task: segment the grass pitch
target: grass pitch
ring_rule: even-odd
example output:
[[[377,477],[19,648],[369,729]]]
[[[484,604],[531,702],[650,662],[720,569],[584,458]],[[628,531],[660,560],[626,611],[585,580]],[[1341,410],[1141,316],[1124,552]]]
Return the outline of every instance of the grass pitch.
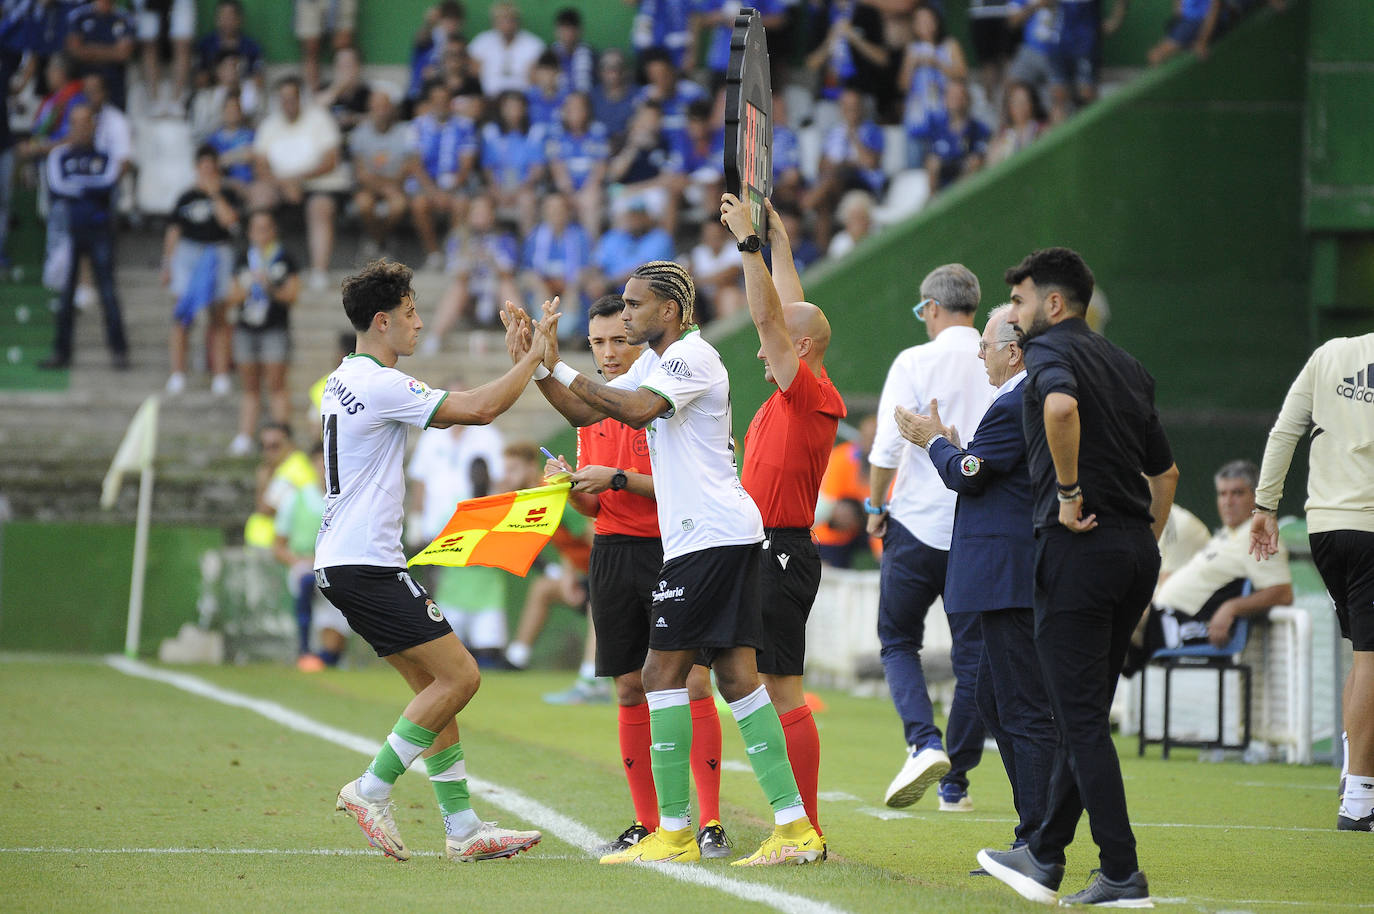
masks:
[[[442,859],[442,831],[428,782],[412,771],[397,786],[398,823],[417,857],[402,865],[368,850],[354,823],[333,811],[334,793],[368,761],[346,735],[381,741],[407,699],[403,682],[387,667],[308,675],[273,666],[176,670],[242,696],[273,702],[334,732],[296,730],[253,711],[122,672],[101,662],[10,658],[0,661],[0,783],[8,799],[0,823],[0,911],[394,910],[442,905],[469,910],[588,912],[641,909],[663,912],[739,911],[964,912],[1036,910],[994,880],[967,876],[979,847],[1006,845],[1014,823],[1007,781],[993,752],[971,775],[972,814],[936,813],[932,795],[905,812],[884,809],[881,793],[902,759],[901,733],[888,702],[822,692],[829,709],[816,716],[823,740],[822,813],[832,857],[820,866],[741,871],[716,862],[685,866],[687,882],[647,867],[599,867],[577,839],[614,837],[632,818],[617,756],[614,707],[547,706],[539,695],[568,685],[569,674],[491,674],[460,720],[470,773],[489,789],[474,789],[474,806],[484,818],[545,829],[542,845],[510,863],[456,865]],[[1368,879],[1374,836],[1335,832],[1335,773],[1327,768],[1197,763],[1191,753],[1136,759],[1133,740],[1119,744],[1142,863],[1160,907],[1182,911],[1374,911]],[[770,829],[767,806],[748,769],[738,732],[726,716],[722,798],[725,823],[742,856]],[[1065,892],[1084,886],[1096,859],[1085,820],[1069,853]]]

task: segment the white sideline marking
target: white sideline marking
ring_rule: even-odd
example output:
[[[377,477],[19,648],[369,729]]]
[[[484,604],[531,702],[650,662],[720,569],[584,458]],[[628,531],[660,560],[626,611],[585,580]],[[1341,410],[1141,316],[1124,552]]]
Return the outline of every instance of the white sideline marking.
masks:
[[[369,849],[222,848],[168,847],[127,847],[113,848],[73,847],[0,847],[0,854],[20,853],[35,854],[96,855],[186,855],[209,856],[256,856],[377,857],[377,850]],[[432,851],[412,851],[412,857],[444,858],[444,854]],[[582,860],[582,856],[541,854],[540,859],[551,859]]]
[[[194,676],[161,670],[115,654],[105,659],[111,667],[127,675],[157,681],[222,704],[249,710],[284,726],[372,757],[380,747],[379,742],[329,726],[276,703],[231,691]],[[591,848],[606,842],[589,827],[509,788],[469,775],[468,782],[473,790],[482,794],[484,800],[536,825],[544,832],[591,854]],[[846,914],[843,910],[827,903],[757,884],[720,875],[703,868],[665,866],[648,868],[665,877],[717,890],[744,900],[763,904],[789,914]]]
[[[1016,824],[1018,819],[1011,817],[975,817],[965,813],[953,815],[929,808],[913,812],[888,808],[860,807],[854,811],[884,821],[902,819],[922,819],[939,816],[940,821],[983,824]],[[1309,833],[1330,833],[1334,828],[1288,826],[1268,826],[1244,824],[1200,823],[1168,823],[1131,821],[1130,826],[1136,828],[1189,829],[1230,831],[1228,830]]]
[[[861,798],[848,792],[840,791],[820,791],[817,796],[818,800],[827,802],[844,803],[857,803],[862,802]]]

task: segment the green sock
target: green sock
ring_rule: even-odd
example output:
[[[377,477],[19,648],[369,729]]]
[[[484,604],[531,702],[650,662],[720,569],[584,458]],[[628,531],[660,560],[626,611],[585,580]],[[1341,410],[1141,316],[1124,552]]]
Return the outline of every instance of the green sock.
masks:
[[[778,716],[764,689],[761,685],[756,692],[739,701],[731,703],[748,755],[758,781],[775,813],[802,806],[802,802],[787,752],[784,733]]]
[[[467,784],[463,751],[460,743],[456,743],[424,760],[442,814],[446,816],[471,808],[470,796]]]
[[[402,716],[395,726],[368,769],[368,773],[387,784],[394,784],[399,777],[422,752],[433,744],[438,734],[413,723]]]
[[[661,827],[670,831],[680,829],[690,824],[690,751],[692,735],[692,723],[686,688],[653,692],[646,694],[650,710],[651,762],[654,782],[660,809]]]

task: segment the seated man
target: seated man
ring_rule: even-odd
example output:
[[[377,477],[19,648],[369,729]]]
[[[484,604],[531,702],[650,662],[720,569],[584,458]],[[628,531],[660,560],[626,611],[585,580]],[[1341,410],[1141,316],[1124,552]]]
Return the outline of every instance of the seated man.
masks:
[[[1260,562],[1248,554],[1249,519],[1255,504],[1258,469],[1251,461],[1239,460],[1226,463],[1215,475],[1218,512],[1223,525],[1200,552],[1166,579],[1159,589],[1144,621],[1144,648],[1133,645],[1126,664],[1127,671],[1134,672],[1158,649],[1205,643],[1221,646],[1228,642],[1235,619],[1263,614],[1271,607],[1291,603],[1293,596],[1287,550],[1280,544],[1279,551],[1272,561]],[[1251,584],[1251,593],[1242,595],[1246,580]]]

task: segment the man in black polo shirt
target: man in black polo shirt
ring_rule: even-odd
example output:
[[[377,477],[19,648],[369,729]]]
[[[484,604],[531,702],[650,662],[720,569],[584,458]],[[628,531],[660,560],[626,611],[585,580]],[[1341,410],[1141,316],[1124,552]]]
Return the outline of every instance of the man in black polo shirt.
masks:
[[[1005,273],[1012,290],[1010,319],[1021,335],[1028,375],[1024,396],[1024,423],[1036,529],[1035,641],[1060,737],[1043,822],[1027,836],[1027,845],[1011,851],[982,850],[977,857],[988,872],[1030,900],[1053,903],[1063,875],[1065,852],[1085,808],[1100,852],[1100,877],[1082,891],[1063,899],[1065,904],[1149,905],[1148,884],[1139,870],[1109,718],[1113,692],[1134,625],[1150,599],[1161,561],[1156,543],[1171,506],[1179,473],[1154,406],[1154,380],[1135,359],[1091,330],[1084,319],[1095,282],[1079,254],[1063,247],[1034,252]]]

